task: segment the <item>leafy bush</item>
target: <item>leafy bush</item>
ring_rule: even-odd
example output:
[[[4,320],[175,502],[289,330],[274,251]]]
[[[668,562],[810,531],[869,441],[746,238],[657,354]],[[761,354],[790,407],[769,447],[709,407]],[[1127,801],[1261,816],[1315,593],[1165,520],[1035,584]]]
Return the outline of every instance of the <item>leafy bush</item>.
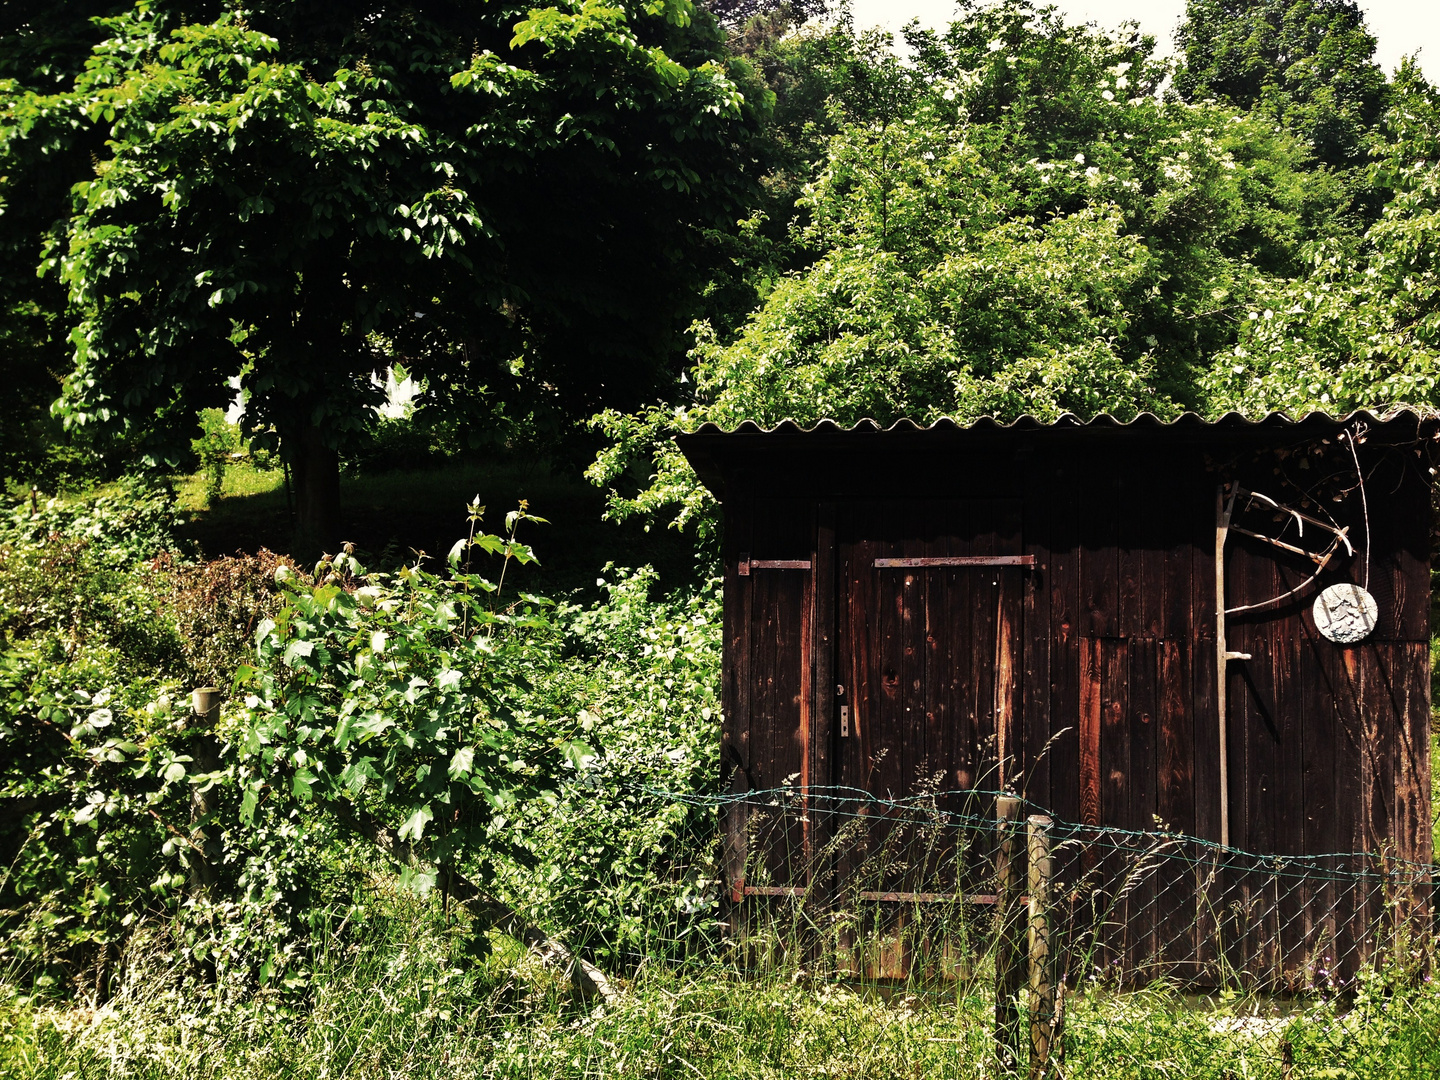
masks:
[[[170,494],[155,485],[141,480],[129,480],[88,498],[67,500],[51,499],[34,506],[22,500],[0,516],[0,544],[43,544],[53,539],[88,542],[106,566],[127,566],[178,548],[175,530],[182,523]]]
[[[423,890],[456,872],[594,951],[636,945],[657,907],[696,923],[714,908],[714,872],[705,843],[714,825],[688,808],[656,798],[657,788],[695,790],[715,775],[719,641],[714,595],[657,603],[648,599],[654,572],[615,575],[607,603],[589,610],[521,593],[507,603],[501,592],[507,561],[531,562],[534,552],[515,540],[515,527],[529,516],[523,508],[509,516],[509,536],[479,536],[457,546],[446,576],[413,565],[396,574],[368,573],[348,554],[320,565],[312,578],[281,568],[285,606],[259,627],[256,665],[240,673],[247,690],[240,760],[246,814],[267,803],[316,804],[371,835],[383,829],[422,853],[438,872],[406,873]],[[469,571],[460,558],[476,547],[503,559],[497,584]]]
[[[531,806],[521,831],[532,865],[514,866],[503,885],[516,903],[537,911],[610,961],[624,961],[638,953],[690,948],[718,913],[714,814],[666,796],[667,792],[711,791],[718,780],[721,633],[718,581],[694,596],[651,600],[657,577],[649,570],[611,572],[605,602],[590,608],[562,606],[552,619],[564,632],[554,675],[537,686],[532,708],[577,718],[580,736],[591,750],[561,776],[555,807]]]
[[[333,845],[310,846],[325,823],[307,823],[305,844],[292,808],[242,828],[235,791],[218,759],[214,733],[190,710],[187,690],[198,682],[228,681],[261,612],[277,606],[270,576],[283,561],[268,553],[196,566],[173,555],[171,504],[162,494],[145,490],[9,511],[0,524],[0,867],[0,960],[41,986],[105,998],[125,941],[148,920],[180,916],[181,953],[213,976],[242,968],[248,984],[312,913]]]
[[[167,594],[166,613],[176,627],[187,675],[192,684],[229,688],[240,665],[253,660],[255,634],[262,620],[278,612],[282,601],[275,574],[282,567],[296,569],[290,558],[262,549],[254,555],[240,555],[217,558],[201,563],[189,563],[163,554],[154,562],[154,573],[164,579]]]
[[[160,924],[181,971],[242,994],[261,985],[302,988],[314,929],[357,916],[355,873],[380,858],[371,844],[383,830],[420,856],[403,877],[416,889],[449,888],[456,874],[593,954],[618,962],[663,936],[683,945],[714,918],[713,817],[660,794],[714,783],[719,679],[718,591],[656,600],[654,571],[614,571],[606,580],[608,599],[592,609],[504,591],[506,570],[535,558],[515,530],[535,518],[521,504],[503,537],[476,532],[456,546],[444,573],[418,563],[393,574],[367,573],[348,551],[306,573],[272,552],[193,563],[171,554],[153,534],[156,505],[92,504],[48,509],[49,522],[19,514],[0,555],[0,596],[7,600],[0,670],[0,854],[9,868],[0,879],[0,957],[43,985],[104,998],[140,929],[155,943]],[[213,729],[187,706],[190,686],[242,687]],[[60,532],[59,515],[83,526],[78,541]],[[485,558],[495,560],[495,582],[470,570]]]

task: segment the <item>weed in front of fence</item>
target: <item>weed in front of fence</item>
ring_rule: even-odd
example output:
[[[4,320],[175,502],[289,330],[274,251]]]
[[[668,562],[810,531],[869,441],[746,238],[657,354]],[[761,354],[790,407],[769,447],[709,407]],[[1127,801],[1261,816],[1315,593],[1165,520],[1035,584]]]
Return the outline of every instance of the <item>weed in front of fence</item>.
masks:
[[[1203,1078],[1400,1077],[1440,1075],[1440,994],[1430,976],[1429,869],[1371,855],[1284,859],[1229,851],[1169,833],[1135,834],[1032,821],[1031,807],[1014,807],[1008,847],[994,797],[931,795],[881,804],[852,793],[747,793],[742,833],[693,841],[717,861],[714,905],[639,912],[651,935],[642,948],[610,963],[619,998],[609,1006],[582,999],[564,976],[518,943],[491,930],[489,954],[473,949],[477,928],[434,895],[416,897],[377,877],[375,914],[363,925],[320,939],[305,988],[220,1004],[175,974],[163,927],[136,936],[112,1005],[96,1013],[52,1008],[7,990],[0,998],[0,1072],[19,1077],[429,1077],[792,1076],[981,1078],[999,1075],[998,1024],[1013,1023],[1021,1041],[1032,1027],[1037,998],[1030,971],[1037,894],[1049,923],[1053,1037],[1047,1075],[1112,1078],[1169,1075]],[[1036,830],[1043,832],[1051,863],[1045,893],[1034,889]]]

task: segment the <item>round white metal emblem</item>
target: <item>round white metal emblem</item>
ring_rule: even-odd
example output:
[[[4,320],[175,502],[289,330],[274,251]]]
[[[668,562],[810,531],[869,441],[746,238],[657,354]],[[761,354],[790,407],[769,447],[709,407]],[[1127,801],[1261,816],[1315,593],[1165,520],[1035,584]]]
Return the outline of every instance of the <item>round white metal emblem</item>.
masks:
[[[1378,608],[1375,599],[1361,586],[1350,583],[1331,585],[1320,593],[1313,604],[1313,616],[1318,630],[1327,639],[1338,643],[1347,644],[1361,641],[1372,632],[1377,622]]]

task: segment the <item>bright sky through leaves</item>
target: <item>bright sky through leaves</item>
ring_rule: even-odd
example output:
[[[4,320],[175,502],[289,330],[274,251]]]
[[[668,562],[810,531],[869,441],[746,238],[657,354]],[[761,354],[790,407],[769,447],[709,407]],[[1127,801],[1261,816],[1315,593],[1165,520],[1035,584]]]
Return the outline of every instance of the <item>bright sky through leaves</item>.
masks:
[[[1387,72],[1394,70],[1403,56],[1418,51],[1422,68],[1431,82],[1440,82],[1440,3],[1427,0],[1362,0],[1361,5],[1372,33],[1378,38],[1376,59]],[[1162,53],[1170,52],[1173,33],[1184,13],[1184,0],[1067,0],[1056,5],[1070,20],[1093,21],[1104,27],[1113,27],[1124,21],[1137,21],[1144,31],[1155,35]],[[854,0],[853,9],[857,26],[881,25],[895,32],[914,17],[924,24],[934,26],[948,22],[954,10],[953,0]]]

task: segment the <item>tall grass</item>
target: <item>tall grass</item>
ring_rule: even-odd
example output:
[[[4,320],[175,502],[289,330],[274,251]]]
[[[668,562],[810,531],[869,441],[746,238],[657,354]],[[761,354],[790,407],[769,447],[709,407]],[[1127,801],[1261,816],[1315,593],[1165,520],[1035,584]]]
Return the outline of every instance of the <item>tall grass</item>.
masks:
[[[240,1004],[223,1005],[167,967],[168,943],[157,933],[135,947],[120,994],[100,1012],[52,1006],[0,988],[0,1073],[17,1079],[154,1078],[415,1078],[469,1076],[501,1078],[706,1077],[978,1078],[995,1075],[990,1039],[995,1007],[983,984],[873,986],[816,979],[795,962],[747,975],[714,960],[642,965],[624,981],[621,1002],[601,1011],[576,997],[566,980],[508,938],[495,937],[490,955],[470,960],[469,927],[446,920],[437,903],[390,890],[359,933],[325,942],[304,991],[258,992]],[[1163,985],[1124,994],[1091,983],[1071,993],[1066,1039],[1069,1077],[1338,1078],[1440,1076],[1440,994],[1431,982],[1370,973],[1349,998],[1291,1001],[1230,996],[1195,999]]]

